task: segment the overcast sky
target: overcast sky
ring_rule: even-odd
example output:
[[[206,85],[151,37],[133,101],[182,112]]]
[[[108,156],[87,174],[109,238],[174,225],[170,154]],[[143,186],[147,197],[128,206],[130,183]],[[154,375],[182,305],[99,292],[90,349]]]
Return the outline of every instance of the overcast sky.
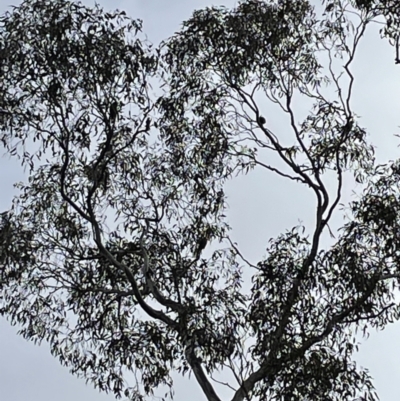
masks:
[[[229,216],[234,238],[250,260],[256,261],[264,254],[268,239],[302,222],[308,227],[312,227],[314,212],[314,201],[309,191],[290,182],[286,182],[263,171],[254,171],[247,176],[237,178],[228,187]],[[16,334],[17,329],[12,327],[4,320],[0,320],[0,401],[112,401],[114,397],[100,394],[89,385],[69,374],[50,354],[46,343],[39,347],[27,342]],[[378,161],[383,162],[400,157],[399,140],[392,135],[399,132],[399,107],[400,65],[394,66],[394,50],[386,42],[379,39],[377,26],[367,31],[352,69],[356,79],[353,101],[353,108],[361,118],[361,124],[366,127],[377,149]],[[134,0],[124,1],[98,0],[104,8],[125,10],[131,17],[144,19],[144,31],[153,43],[157,43],[179,30],[181,22],[189,17],[193,10],[214,4],[232,6],[235,1],[177,0]],[[373,332],[367,341],[363,342],[357,361],[370,370],[382,401],[400,400],[400,328],[399,324],[393,324],[381,332]],[[0,157],[0,211],[8,209],[14,192],[13,183],[25,179],[22,170],[15,161]],[[196,382],[177,378],[175,387],[176,401],[199,401],[205,399]],[[271,130],[278,133],[287,129],[286,119],[267,103],[263,102],[263,110]],[[351,191],[359,189],[349,180],[344,187],[345,201],[351,199]],[[2,14],[9,5],[20,3],[0,0],[0,10]],[[332,227],[339,228],[343,221],[341,215],[337,213]],[[307,111],[304,102],[299,101],[297,107],[300,116]],[[221,390],[221,398],[228,397],[229,392]],[[92,5],[92,1],[84,1],[85,4]]]

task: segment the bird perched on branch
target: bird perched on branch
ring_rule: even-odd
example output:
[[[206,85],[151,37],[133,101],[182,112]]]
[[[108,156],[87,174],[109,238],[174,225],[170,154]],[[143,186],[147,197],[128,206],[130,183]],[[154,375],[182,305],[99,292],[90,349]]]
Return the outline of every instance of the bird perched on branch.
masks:
[[[149,116],[146,121],[146,125],[145,130],[147,133],[150,129],[151,123],[151,120]]]
[[[258,121],[260,125],[264,125],[266,122],[266,120],[263,116],[259,116]]]
[[[110,122],[113,123],[115,122],[118,116],[119,110],[119,105],[117,101],[114,101],[110,106],[110,115],[109,113],[110,118]]]
[[[200,257],[201,252],[203,251],[207,244],[208,240],[208,238],[204,235],[198,239],[197,244],[196,254],[197,258]]]

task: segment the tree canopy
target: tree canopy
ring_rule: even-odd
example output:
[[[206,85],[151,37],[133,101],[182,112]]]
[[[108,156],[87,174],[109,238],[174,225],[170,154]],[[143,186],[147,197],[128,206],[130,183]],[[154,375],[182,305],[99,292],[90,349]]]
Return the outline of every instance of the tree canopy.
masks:
[[[366,129],[360,126],[351,102],[354,81],[351,66],[367,26],[377,20],[382,22],[381,36],[394,46],[394,61],[398,63],[400,9],[397,0],[322,1],[324,13],[319,16],[308,0],[241,1],[236,8],[212,7],[196,11],[175,35],[155,47],[143,35],[141,21],[129,18],[124,11],[106,12],[98,5],[93,8],[64,0],[27,0],[0,18],[0,138],[8,154],[19,159],[28,171],[28,182],[15,184],[19,190],[9,210],[1,214],[0,273],[0,314],[21,327],[20,334],[35,342],[48,341],[52,354],[74,374],[85,378],[100,390],[133,400],[145,400],[166,384],[167,397],[173,398],[173,372],[194,376],[208,401],[222,401],[212,382],[214,372],[225,368],[233,374],[231,401],[254,400],[377,400],[371,377],[354,363],[355,329],[383,328],[400,317],[400,305],[395,298],[400,282],[400,223],[399,160],[378,166]],[[310,236],[299,225],[270,240],[263,260],[250,264],[230,237],[225,184],[238,174],[245,174],[256,167],[271,173],[304,186],[316,197],[316,224]],[[364,186],[361,196],[347,206],[348,218],[331,247],[323,250],[320,240],[341,200],[343,183],[350,174]],[[289,117],[292,140],[288,145],[269,128],[259,99],[278,104]],[[300,95],[314,103],[307,117],[299,122],[294,111],[294,97]],[[242,277],[251,273],[252,288],[246,292]],[[341,72],[331,69],[334,59],[341,61]],[[328,191],[327,183],[334,176],[335,192]],[[336,99],[326,96],[328,88],[335,88]],[[127,381],[130,372],[135,372],[136,382]],[[321,56],[329,60],[329,66],[322,65]],[[341,82],[339,72],[348,78]]]

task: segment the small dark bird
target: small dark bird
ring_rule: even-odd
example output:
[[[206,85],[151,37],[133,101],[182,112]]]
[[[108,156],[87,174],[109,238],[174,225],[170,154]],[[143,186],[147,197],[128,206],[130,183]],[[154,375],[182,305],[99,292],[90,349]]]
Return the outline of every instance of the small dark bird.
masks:
[[[325,11],[327,12],[331,12],[334,8],[335,4],[334,6],[334,3],[331,3],[327,5]]]
[[[145,131],[148,132],[150,130],[151,120],[150,118],[147,118],[146,123]]]
[[[114,101],[110,106],[110,120],[112,123],[115,122],[116,119],[118,114],[118,102]]]
[[[203,236],[198,241],[197,246],[197,250],[196,252],[199,257],[201,253],[204,248],[206,247],[207,243],[207,238]]]
[[[58,81],[54,80],[49,86],[48,91],[48,93],[51,99],[56,100],[58,94],[61,87]]]
[[[258,121],[260,125],[264,125],[266,123],[266,119],[262,116],[259,116],[259,117]]]

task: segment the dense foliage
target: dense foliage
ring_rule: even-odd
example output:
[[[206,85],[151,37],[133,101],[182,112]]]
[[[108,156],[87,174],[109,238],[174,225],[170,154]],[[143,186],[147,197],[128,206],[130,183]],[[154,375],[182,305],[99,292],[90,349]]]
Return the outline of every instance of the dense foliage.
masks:
[[[54,356],[99,389],[137,401],[153,394],[161,384],[168,386],[173,397],[172,372],[192,373],[209,401],[221,400],[211,382],[214,373],[222,368],[232,371],[237,383],[231,383],[232,401],[251,400],[376,400],[370,376],[354,363],[355,328],[383,327],[400,316],[395,297],[399,284],[400,243],[399,162],[377,167],[365,128],[360,126],[350,104],[354,80],[350,67],[366,27],[379,17],[386,22],[381,32],[395,47],[397,57],[400,11],[396,1],[357,1],[351,4],[338,0],[323,2],[324,12],[320,17],[307,0],[243,1],[234,10],[216,6],[195,12],[179,32],[155,49],[141,34],[141,21],[132,20],[123,12],[106,13],[98,6],[91,8],[64,0],[27,0],[0,18],[0,137],[5,149],[28,169],[29,181],[16,184],[19,191],[9,210],[1,215],[0,313],[22,327],[20,334],[36,342],[47,341]],[[247,262],[229,236],[224,185],[229,179],[257,167],[306,186],[316,197],[316,223],[311,237],[305,234],[303,227],[294,227],[270,242],[264,259],[254,265]],[[340,202],[343,181],[350,173],[365,187],[361,197],[349,205],[349,218],[330,249],[321,249],[321,238]],[[293,141],[287,145],[269,129],[258,100],[260,96],[279,105],[289,118]],[[294,97],[300,95],[312,100],[314,107],[301,123],[294,112]],[[341,60],[348,84],[343,84],[335,70],[321,65],[321,58]],[[243,287],[243,269],[252,274],[252,288],[248,293]],[[136,372],[137,383],[127,383],[128,372]],[[330,87],[337,89],[334,101],[325,94]],[[334,176],[336,188],[333,194],[326,188]],[[358,13],[357,26],[348,18]],[[205,248],[211,244],[213,251],[206,257]]]

